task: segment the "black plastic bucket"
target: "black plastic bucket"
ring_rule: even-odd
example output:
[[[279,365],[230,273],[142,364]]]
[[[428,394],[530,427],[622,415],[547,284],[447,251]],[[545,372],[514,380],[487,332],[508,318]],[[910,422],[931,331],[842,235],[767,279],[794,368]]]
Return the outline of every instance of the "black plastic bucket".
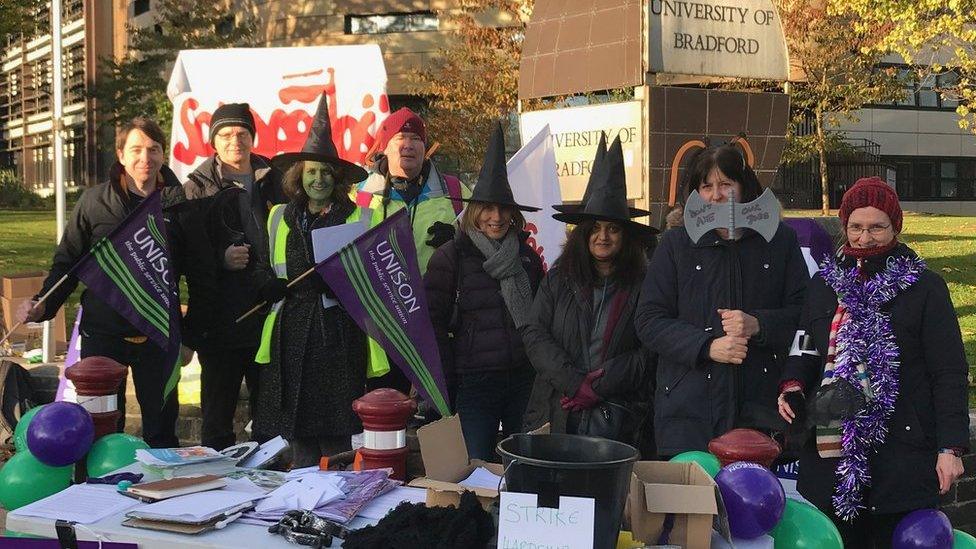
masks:
[[[629,445],[603,438],[564,434],[515,434],[498,443],[497,450],[505,466],[506,491],[538,494],[539,507],[558,508],[559,496],[570,496],[595,499],[594,549],[613,549],[616,545],[622,516],[628,493],[633,464],[639,457],[638,451]]]

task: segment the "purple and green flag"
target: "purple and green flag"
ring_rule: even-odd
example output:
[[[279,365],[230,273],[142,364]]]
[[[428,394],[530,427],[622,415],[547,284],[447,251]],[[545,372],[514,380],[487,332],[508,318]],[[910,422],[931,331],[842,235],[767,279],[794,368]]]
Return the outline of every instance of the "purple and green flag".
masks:
[[[179,382],[179,364],[181,341],[178,290],[172,269],[159,190],[155,191],[124,219],[111,233],[94,244],[89,252],[79,260],[73,269],[76,276],[88,289],[113,308],[151,341],[167,352],[166,364],[172,364],[173,369],[164,391],[164,400]]]
[[[402,209],[362,235],[338,252],[317,265],[316,270],[325,279],[348,314],[371,337],[378,342],[392,360],[405,374],[422,395],[445,417],[450,414],[447,398],[447,389],[428,308],[407,210]]]

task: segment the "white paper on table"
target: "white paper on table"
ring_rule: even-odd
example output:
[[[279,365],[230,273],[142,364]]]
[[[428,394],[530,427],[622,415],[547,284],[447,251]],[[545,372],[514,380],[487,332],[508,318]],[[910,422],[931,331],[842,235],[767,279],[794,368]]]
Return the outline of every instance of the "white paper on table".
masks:
[[[292,510],[313,510],[319,506],[346,497],[338,482],[338,477],[321,475],[317,476],[310,475],[298,480],[292,480],[273,491],[263,500],[256,505],[255,510],[258,513],[284,512]]]
[[[236,512],[242,506],[265,497],[263,494],[231,491],[225,488],[176,497],[138,507],[129,512],[128,516],[153,520],[169,520],[178,522],[195,523],[204,522],[227,512]]]
[[[226,479],[227,483],[225,487],[227,490],[246,493],[253,493],[263,495],[268,493],[268,491],[254,483],[251,479],[244,477],[245,478]]]
[[[386,516],[387,513],[403,502],[414,503],[426,503],[427,490],[423,488],[400,486],[373,499],[358,512],[357,516],[370,519],[379,520]]]
[[[312,231],[311,235],[312,239],[314,260],[319,263],[332,256],[365,232],[366,226],[362,223],[346,223],[339,225],[319,228]],[[338,305],[338,301],[322,296],[322,302],[325,309]],[[317,273],[310,276],[319,276]]]
[[[483,488],[497,490],[501,477],[495,474],[483,467],[477,467],[467,478],[459,482],[460,485],[470,488]]]
[[[261,444],[256,452],[250,456],[242,463],[237,466],[247,468],[253,468],[265,463],[285,449],[288,445],[287,441],[279,435]]]
[[[58,493],[11,511],[9,515],[17,515],[66,520],[83,524],[91,524],[113,515],[130,509],[140,504],[138,500],[119,494],[115,485],[78,484],[70,486]]]

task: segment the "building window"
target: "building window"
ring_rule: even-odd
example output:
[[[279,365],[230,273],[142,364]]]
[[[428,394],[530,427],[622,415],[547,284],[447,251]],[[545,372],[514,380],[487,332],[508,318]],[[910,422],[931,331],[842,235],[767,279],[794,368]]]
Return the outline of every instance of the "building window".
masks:
[[[133,5],[133,15],[136,16],[140,15],[149,11],[150,7],[150,0],[134,0]]]
[[[976,159],[965,158],[915,157],[885,157],[897,167],[897,193],[904,200],[972,200],[976,189]]]
[[[959,77],[955,72],[950,71],[927,75],[921,81],[915,69],[905,66],[898,66],[898,75],[903,84],[903,94],[897,99],[890,103],[875,104],[874,107],[890,107],[914,109],[929,109],[954,110],[959,102],[952,96],[944,97],[944,91],[953,89],[957,84]],[[891,65],[882,65],[880,69],[891,68]]]
[[[345,21],[345,34],[375,34],[427,31],[435,31],[439,29],[439,21],[436,14],[431,12],[414,12],[410,13],[361,15],[347,15]]]

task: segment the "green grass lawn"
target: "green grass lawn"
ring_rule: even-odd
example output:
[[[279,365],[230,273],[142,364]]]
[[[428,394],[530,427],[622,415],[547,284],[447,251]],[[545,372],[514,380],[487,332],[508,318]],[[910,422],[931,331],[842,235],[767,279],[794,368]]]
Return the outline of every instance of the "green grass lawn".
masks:
[[[969,364],[976,367],[976,217],[943,216],[907,213],[905,217],[902,240],[914,248],[927,262],[930,268],[941,275],[947,281],[959,319]],[[0,273],[10,273],[48,268],[55,244],[54,212],[0,210]],[[69,300],[66,319],[73,319],[79,295],[77,290]],[[819,212],[793,210],[788,215],[819,215]]]

